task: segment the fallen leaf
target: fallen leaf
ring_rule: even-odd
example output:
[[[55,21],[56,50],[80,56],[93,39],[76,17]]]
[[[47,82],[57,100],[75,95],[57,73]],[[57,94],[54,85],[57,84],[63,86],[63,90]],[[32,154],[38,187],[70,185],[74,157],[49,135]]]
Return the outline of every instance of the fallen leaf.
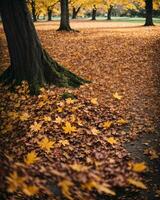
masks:
[[[71,196],[71,194],[69,190],[70,190],[70,186],[71,187],[74,185],[73,182],[72,182],[69,180],[64,180],[60,181],[58,185],[61,187],[62,192],[64,196],[70,200],[74,200]]]
[[[22,121],[27,121],[30,117],[30,115],[26,112],[22,113],[21,112],[20,119]]]
[[[62,127],[65,133],[67,133],[71,134],[72,132],[76,132],[77,130],[75,126],[71,126],[70,122],[66,122],[65,124],[66,125]]]
[[[144,172],[147,168],[146,164],[144,163],[146,162],[143,162],[139,163],[133,163],[132,166],[132,170],[136,172]]]
[[[85,184],[84,183],[84,187],[90,191],[93,189],[95,189],[99,192],[101,193],[102,192],[108,195],[108,194],[111,195],[115,196],[117,194],[115,192],[110,189],[109,190],[109,185],[105,184],[100,184],[92,180],[90,181]]]
[[[148,188],[144,185],[144,183],[143,182],[136,180],[135,180],[131,178],[130,178],[128,179],[127,179],[129,184],[136,186],[137,188],[146,189]]]
[[[106,141],[112,145],[115,144],[117,144],[117,140],[113,137],[108,137],[110,138],[106,138]]]
[[[116,91],[113,95],[114,98],[118,100],[120,100],[124,97],[120,95],[119,95]]]
[[[124,125],[128,123],[128,121],[121,118],[122,119],[120,119],[116,121],[118,123],[116,124],[123,125]]]
[[[70,145],[69,141],[67,140],[61,140],[58,142],[64,146],[69,145]]]
[[[51,148],[55,148],[54,147],[55,142],[50,140],[46,137],[44,138],[39,142],[38,143],[39,147],[48,153],[50,152]]]
[[[91,102],[93,105],[98,105],[98,103],[97,98],[93,98],[92,97]]]
[[[75,164],[70,165],[71,169],[73,169],[75,171],[79,172],[83,172],[89,169],[87,168],[89,167],[79,164],[75,163]]]
[[[41,130],[41,127],[42,125],[36,122],[34,122],[34,124],[30,126],[31,131],[37,132]]]
[[[37,153],[34,151],[30,151],[32,152],[28,153],[24,160],[25,164],[30,165],[34,163],[40,159],[37,157]]]
[[[94,127],[90,129],[92,130],[91,131],[93,135],[97,135],[100,134],[100,131]]]
[[[103,123],[103,128],[108,129],[111,127],[112,123],[112,121],[107,121]]]
[[[14,172],[9,175],[9,177],[7,177],[8,189],[7,188],[8,192],[12,192],[11,193],[16,191],[17,189],[21,188],[24,184],[24,182],[26,179],[27,178],[18,176],[17,172],[14,171]]]
[[[32,196],[36,195],[39,191],[39,188],[38,187],[34,185],[30,185],[30,186],[25,185],[22,189],[23,193],[27,195],[28,196]]]

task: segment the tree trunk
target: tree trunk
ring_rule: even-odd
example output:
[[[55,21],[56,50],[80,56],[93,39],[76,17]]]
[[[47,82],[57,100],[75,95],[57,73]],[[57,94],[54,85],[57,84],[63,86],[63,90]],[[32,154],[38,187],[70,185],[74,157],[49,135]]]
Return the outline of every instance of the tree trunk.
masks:
[[[61,15],[60,26],[58,30],[59,31],[72,31],[72,30],[69,23],[69,13],[68,0],[60,0],[61,8]]]
[[[96,20],[96,16],[97,10],[96,6],[94,4],[92,11],[92,20]]]
[[[35,0],[32,0],[31,3],[31,7],[33,20],[35,23],[37,21],[36,12],[36,7]]]
[[[52,9],[48,8],[47,10],[48,16],[48,21],[51,21],[52,19]]]
[[[154,25],[153,22],[152,14],[153,10],[153,0],[145,0],[146,15],[146,19],[145,26],[153,26]]]
[[[111,20],[111,18],[113,7],[111,4],[108,10],[107,19],[107,20]]]
[[[72,19],[76,19],[81,7],[78,7],[77,11],[75,7],[73,7],[72,15]]]
[[[86,81],[80,78],[62,66],[52,59],[42,47],[31,18],[25,0],[1,0],[0,5],[0,10],[3,24],[8,44],[9,54],[10,54],[11,66],[0,76],[0,81],[5,83],[15,85],[20,84],[24,79],[29,83],[31,94],[37,94],[40,87],[46,84],[54,84],[58,86],[62,86],[67,87],[71,86],[73,87],[77,87],[86,82]]]

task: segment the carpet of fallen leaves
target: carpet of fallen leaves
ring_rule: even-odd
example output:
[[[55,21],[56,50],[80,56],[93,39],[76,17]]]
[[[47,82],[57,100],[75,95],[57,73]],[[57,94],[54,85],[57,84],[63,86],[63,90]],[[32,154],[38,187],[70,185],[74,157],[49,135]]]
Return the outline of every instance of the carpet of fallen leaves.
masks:
[[[149,169],[145,162],[136,163],[131,157],[125,148],[124,143],[132,140],[142,133],[154,134],[159,130],[160,104],[160,83],[159,79],[160,75],[160,27],[147,28],[141,27],[97,28],[92,29],[85,26],[85,29],[80,29],[79,33],[75,32],[71,33],[60,33],[53,30],[38,30],[39,35],[44,46],[51,56],[77,74],[93,82],[91,84],[87,84],[75,90],[69,89],[50,87],[52,88],[41,89],[41,94],[37,97],[28,95],[28,87],[25,82],[17,88],[15,93],[8,91],[7,88],[1,85],[0,90],[1,99],[0,106],[1,118],[0,155],[1,159],[0,166],[0,195],[2,199],[12,200],[15,199],[90,199],[112,199],[116,194],[116,188],[120,187],[125,188],[132,187],[136,189],[147,189],[147,185],[141,177],[141,173],[143,174]],[[0,64],[1,71],[5,70],[9,63],[6,41],[2,29],[0,33],[1,38],[0,42],[1,46],[0,50],[2,57]],[[152,152],[144,152],[151,155],[153,159],[158,159],[159,155],[156,151],[152,150]],[[90,21],[90,28],[92,24]]]

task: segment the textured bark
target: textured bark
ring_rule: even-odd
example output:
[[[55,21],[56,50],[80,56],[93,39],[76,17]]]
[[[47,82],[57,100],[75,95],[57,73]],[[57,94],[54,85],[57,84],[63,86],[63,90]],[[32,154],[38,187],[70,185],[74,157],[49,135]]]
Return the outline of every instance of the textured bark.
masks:
[[[2,0],[0,3],[0,10],[3,24],[6,35],[10,57],[11,62],[11,66],[1,75],[0,80],[1,81],[7,84],[15,85],[20,84],[24,79],[29,83],[31,94],[37,94],[39,90],[40,86],[47,84],[54,84],[58,86],[63,86],[67,87],[71,86],[73,87],[77,87],[86,82],[86,81],[80,78],[62,66],[52,59],[42,47],[31,18],[25,0]]]
[[[36,5],[35,0],[31,0],[31,7],[33,20],[35,23],[37,21],[36,12]]]
[[[146,15],[146,19],[145,26],[153,26],[154,24],[153,23],[153,19],[152,15],[153,11],[153,0],[145,0]]]
[[[69,23],[69,13],[68,0],[60,0],[61,8],[61,15],[60,26],[58,30],[59,31],[72,31],[72,30]]]
[[[111,18],[113,7],[111,4],[108,10],[107,19],[107,20],[111,20]]]
[[[79,12],[81,8],[82,7],[78,7],[77,10],[74,6],[73,8],[72,15],[72,19],[76,19]]]
[[[94,4],[92,11],[92,20],[96,20],[96,16],[97,10],[96,6]]]

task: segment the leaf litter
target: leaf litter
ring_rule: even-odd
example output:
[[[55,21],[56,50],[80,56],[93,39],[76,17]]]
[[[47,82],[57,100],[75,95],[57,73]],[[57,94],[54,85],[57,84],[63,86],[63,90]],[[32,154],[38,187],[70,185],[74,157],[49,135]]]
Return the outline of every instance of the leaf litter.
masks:
[[[37,97],[34,96],[30,97],[28,93],[28,85],[24,82],[22,86],[18,86],[15,93],[10,92],[7,88],[1,85],[0,89],[1,97],[1,135],[0,142],[1,146],[0,150],[1,160],[1,179],[4,185],[0,185],[0,190],[4,197],[13,199],[18,196],[22,199],[29,199],[31,195],[41,199],[63,199],[64,197],[70,199],[97,199],[97,194],[111,196],[116,195],[116,188],[132,186],[141,189],[147,189],[147,185],[140,175],[140,173],[145,173],[147,167],[144,162],[140,163],[135,163],[123,145],[125,141],[129,141],[135,138],[139,133],[146,132],[154,132],[157,125],[158,110],[156,108],[159,106],[158,101],[160,97],[154,90],[157,87],[156,76],[154,86],[150,78],[152,60],[148,56],[154,56],[155,51],[149,51],[147,47],[151,45],[158,49],[153,36],[159,37],[158,29],[152,29],[151,35],[149,30],[144,28],[141,34],[136,29],[133,34],[125,30],[117,32],[110,30],[106,33],[102,34],[104,30],[102,29],[95,34],[94,30],[83,30],[79,33],[65,34],[62,40],[62,33],[53,33],[47,30],[47,34],[52,34],[54,38],[46,38],[46,31],[39,31],[40,36],[43,43],[50,53],[54,55],[57,60],[62,60],[64,65],[67,65],[73,71],[82,76],[92,80],[92,84],[87,84],[76,90],[51,87],[41,89],[41,94]],[[144,151],[150,155],[156,159],[160,156],[153,149]],[[62,100],[61,96],[67,93],[76,96],[78,99],[67,98]],[[51,46],[51,40],[57,47],[56,51]],[[67,55],[62,48],[67,47]],[[143,55],[138,51],[143,47]],[[75,45],[77,41],[82,45]],[[122,48],[115,48],[120,44]],[[150,80],[147,85],[145,85],[147,80]],[[154,110],[154,115],[150,112]],[[154,99],[156,103],[152,104]],[[109,64],[114,67],[109,67]]]

